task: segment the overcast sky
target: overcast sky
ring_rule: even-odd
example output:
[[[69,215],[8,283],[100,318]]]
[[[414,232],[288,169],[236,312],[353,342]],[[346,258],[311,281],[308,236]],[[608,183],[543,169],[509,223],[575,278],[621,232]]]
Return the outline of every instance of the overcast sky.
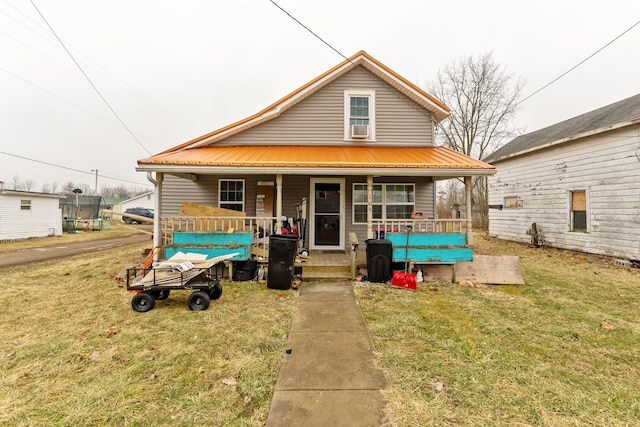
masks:
[[[342,61],[342,57],[295,22],[268,0],[181,0],[112,0],[104,3],[92,0],[32,0],[120,119],[123,125],[82,75],[29,0],[0,0],[0,179],[9,189],[16,178],[35,181],[34,191],[40,191],[43,184],[85,183],[93,187],[98,169],[98,186],[150,186],[144,174],[135,172],[136,161],[253,114]],[[279,0],[275,1],[346,57],[363,50],[423,89],[442,67],[464,56],[493,52],[494,59],[527,82],[522,96],[527,96],[582,61],[640,20],[640,0],[580,1],[460,0],[456,1],[396,0],[339,0],[310,1]],[[640,93],[640,24],[584,64],[521,105],[514,125],[529,132]]]

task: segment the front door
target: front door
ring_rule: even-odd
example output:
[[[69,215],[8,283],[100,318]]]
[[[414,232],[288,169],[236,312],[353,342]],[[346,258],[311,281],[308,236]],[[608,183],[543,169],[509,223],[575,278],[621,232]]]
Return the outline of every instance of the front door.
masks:
[[[311,214],[310,223],[310,245],[312,249],[321,250],[342,250],[344,247],[344,179],[338,178],[312,178],[311,181],[310,210]]]

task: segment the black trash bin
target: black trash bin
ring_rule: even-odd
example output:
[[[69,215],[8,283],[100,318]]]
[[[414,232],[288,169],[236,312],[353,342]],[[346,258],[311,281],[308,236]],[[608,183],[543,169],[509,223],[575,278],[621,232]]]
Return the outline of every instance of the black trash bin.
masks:
[[[234,268],[233,277],[233,281],[250,281],[255,279],[257,275],[257,260],[251,259],[241,262],[235,263]]]
[[[366,249],[367,259],[368,278],[370,282],[386,282],[391,279],[392,275],[391,270],[392,248],[392,242],[385,239],[369,239],[365,241],[367,245]]]
[[[298,237],[290,235],[271,235],[269,238],[269,256],[267,282],[267,287],[271,289],[278,289],[285,290],[290,288],[294,273],[294,266]]]

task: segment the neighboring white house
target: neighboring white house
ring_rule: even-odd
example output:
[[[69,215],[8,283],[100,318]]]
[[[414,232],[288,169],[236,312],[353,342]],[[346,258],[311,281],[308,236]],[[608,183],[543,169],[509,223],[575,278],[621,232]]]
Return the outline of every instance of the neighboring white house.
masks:
[[[64,196],[54,194],[23,191],[7,190],[2,189],[0,183],[0,241],[49,236],[58,236],[62,234],[62,214],[58,200]]]
[[[496,167],[497,173],[489,178],[489,234],[498,238],[524,242],[535,242],[543,245],[640,261],[640,94],[537,131],[518,137],[484,159]]]
[[[116,205],[114,205],[114,212],[121,213],[130,208],[136,208],[140,207],[143,208],[154,209],[155,201],[154,192],[148,192],[124,201],[123,201]]]

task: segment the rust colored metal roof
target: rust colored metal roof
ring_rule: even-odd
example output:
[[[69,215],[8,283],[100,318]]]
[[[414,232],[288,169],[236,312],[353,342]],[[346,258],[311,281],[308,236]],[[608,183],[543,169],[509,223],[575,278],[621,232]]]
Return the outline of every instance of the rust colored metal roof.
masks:
[[[484,171],[494,171],[494,167],[488,164],[444,147],[337,146],[268,145],[270,146],[210,146],[163,153],[138,161],[139,166],[189,166],[194,167],[285,168],[382,169],[462,169]]]

